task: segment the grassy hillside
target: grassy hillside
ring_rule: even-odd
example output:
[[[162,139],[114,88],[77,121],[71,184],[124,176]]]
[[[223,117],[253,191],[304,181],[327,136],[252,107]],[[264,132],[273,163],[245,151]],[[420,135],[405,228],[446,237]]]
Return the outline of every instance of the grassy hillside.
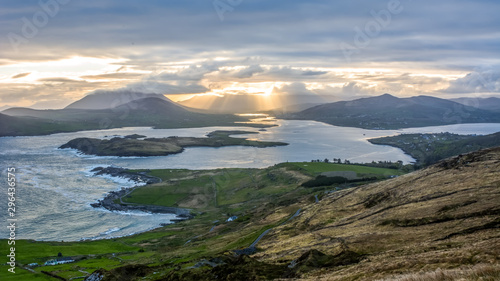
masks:
[[[17,241],[17,261],[24,265],[35,262],[41,264],[61,252],[65,256],[77,257],[78,261],[70,264],[52,266],[34,267],[35,274],[18,267],[19,274],[13,275],[7,272],[7,266],[0,265],[0,280],[53,280],[39,272],[47,271],[65,278],[84,276],[83,271],[90,273],[99,268],[110,269],[137,264],[159,267],[154,270],[160,272],[163,277],[177,267],[185,268],[197,264],[202,257],[216,256],[222,253],[247,247],[263,232],[286,221],[299,209],[315,201],[314,196],[323,197],[325,192],[348,187],[354,185],[337,185],[312,188],[303,188],[300,184],[326,171],[357,171],[366,167],[323,163],[317,163],[306,170],[300,167],[306,163],[286,163],[263,169],[225,169],[196,171],[169,169],[148,171],[150,175],[162,178],[162,183],[140,187],[122,200],[126,203],[139,204],[152,204],[190,208],[197,216],[192,219],[133,236],[109,240],[77,242],[45,242]],[[396,175],[400,173],[396,170],[370,168],[362,172],[368,172],[384,177],[389,174]],[[7,242],[2,239],[0,248],[3,252],[7,251]],[[232,216],[238,216],[234,222],[225,221]],[[155,280],[154,275],[148,280]]]
[[[330,194],[318,203],[305,208],[302,215],[288,225],[277,228],[260,244],[261,251],[253,257],[271,263],[289,263],[309,251],[314,250],[333,256],[349,252],[363,255],[362,261],[346,265],[314,269],[301,277],[305,280],[375,280],[392,277],[396,280],[457,280],[462,277],[468,280],[498,280],[500,276],[500,223],[499,219],[500,185],[500,147],[455,158],[428,168],[390,180]],[[455,279],[431,278],[442,275],[456,275]],[[429,277],[418,279],[420,275]]]
[[[363,185],[337,185],[306,189],[300,184],[324,172],[347,170],[382,175],[391,170],[358,166],[323,163],[285,163],[264,169],[229,169],[194,171],[186,170],[153,170],[149,174],[163,178],[163,183],[140,187],[124,199],[132,203],[171,205],[191,207],[196,216],[192,219],[133,236],[103,241],[59,243],[21,241],[18,247],[20,265],[32,262],[42,262],[58,252],[80,258],[79,262],[57,266],[34,267],[35,273],[24,272],[15,279],[7,272],[7,265],[0,266],[0,278],[4,280],[46,280],[42,270],[68,279],[93,273],[93,277],[103,276],[105,280],[311,280],[460,280],[498,280],[500,276],[500,208],[500,147],[449,159],[427,168],[391,179]],[[238,216],[235,221],[226,221],[230,216]],[[3,252],[7,243],[0,241]]]

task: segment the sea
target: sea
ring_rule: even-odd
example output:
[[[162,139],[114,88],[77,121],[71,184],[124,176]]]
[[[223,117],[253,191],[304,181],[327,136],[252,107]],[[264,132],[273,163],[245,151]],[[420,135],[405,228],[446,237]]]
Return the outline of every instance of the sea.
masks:
[[[377,161],[402,161],[409,164],[415,160],[398,148],[371,144],[366,139],[403,133],[434,133],[445,132],[483,135],[500,131],[500,124],[464,124],[395,130],[372,130],[335,126],[313,121],[283,120],[271,120],[273,127],[263,129],[241,125],[233,127],[212,127],[177,129],[155,129],[148,127],[136,127],[54,134],[45,136],[11,137],[0,138],[0,176],[2,197],[0,196],[0,220],[5,226],[0,227],[0,237],[9,237],[8,219],[16,219],[16,239],[31,239],[41,241],[70,241],[107,239],[135,234],[159,227],[162,223],[170,223],[176,216],[169,214],[154,214],[142,212],[113,212],[100,208],[94,208],[89,205],[104,197],[108,192],[137,185],[125,179],[106,176],[95,176],[90,171],[96,167],[116,166],[133,169],[153,169],[166,168],[207,169],[237,167],[244,168],[262,168],[283,162],[298,162],[338,158],[359,163]],[[106,138],[136,134],[152,137],[185,136],[203,137],[214,130],[241,130],[255,132],[251,134],[233,136],[265,141],[277,141],[290,143],[286,146],[262,148],[233,146],[216,148],[202,147],[192,147],[179,154],[157,157],[102,157],[83,155],[72,149],[59,149],[58,147],[77,137]],[[14,216],[8,216],[8,168],[14,168],[16,181]]]

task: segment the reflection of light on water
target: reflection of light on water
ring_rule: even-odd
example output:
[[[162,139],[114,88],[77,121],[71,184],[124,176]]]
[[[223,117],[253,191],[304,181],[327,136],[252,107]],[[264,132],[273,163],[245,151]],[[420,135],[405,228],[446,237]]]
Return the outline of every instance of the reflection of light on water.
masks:
[[[244,121],[236,122],[234,123],[245,124],[256,124],[271,125],[275,125],[276,121],[277,121],[276,118],[263,113],[246,113],[244,114],[236,114],[237,116],[246,117],[256,117],[258,118],[253,118],[248,121]]]
[[[243,114],[237,114],[235,115],[245,117],[249,117],[256,116],[254,117],[261,116],[263,117],[268,116],[268,114],[260,113],[245,113]]]

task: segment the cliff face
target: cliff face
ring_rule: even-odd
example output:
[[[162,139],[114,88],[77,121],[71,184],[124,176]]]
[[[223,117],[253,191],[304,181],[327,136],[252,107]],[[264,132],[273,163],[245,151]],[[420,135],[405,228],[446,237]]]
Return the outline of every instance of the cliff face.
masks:
[[[348,190],[337,192],[324,197],[319,203],[311,205],[303,210],[302,214],[291,223],[275,229],[259,245],[262,251],[253,256],[259,260],[274,263],[281,261],[296,261],[302,254],[315,249],[325,254],[334,255],[348,251],[360,254],[365,257],[361,262],[342,267],[330,267],[314,270],[302,277],[309,280],[317,280],[321,278],[332,280],[370,279],[384,278],[406,272],[432,271],[439,268],[443,269],[480,264],[494,264],[496,274],[500,274],[500,148],[495,148],[448,159],[426,169],[393,179]]]

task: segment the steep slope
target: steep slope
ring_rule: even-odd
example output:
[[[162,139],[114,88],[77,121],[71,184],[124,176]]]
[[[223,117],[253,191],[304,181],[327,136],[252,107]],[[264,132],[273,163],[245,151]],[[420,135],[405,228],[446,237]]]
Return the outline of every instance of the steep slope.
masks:
[[[344,101],[316,106],[294,114],[286,114],[280,117],[288,119],[297,119],[314,120],[341,126],[349,126],[373,129],[389,129],[463,123],[479,123],[500,122],[500,114],[471,107],[447,100],[425,96],[420,96],[408,98],[398,98],[387,94],[380,96],[360,99],[351,101]]]
[[[356,253],[363,256],[362,262],[324,268],[309,266],[313,270],[302,276],[302,280],[373,280],[407,273],[430,272],[440,269],[477,266],[457,274],[464,278],[479,265],[488,267],[491,275],[489,280],[500,277],[500,172],[500,147],[449,159],[426,169],[386,181],[337,192],[324,196],[320,202],[309,206],[291,223],[277,228],[269,233],[259,245],[261,251],[253,256],[263,262],[304,266],[299,259],[303,254],[318,251],[327,255],[334,256],[344,253]],[[425,280],[421,279],[404,279],[409,280]],[[445,280],[441,279],[424,279],[429,280]]]
[[[114,108],[127,103],[137,100],[149,97],[153,97],[168,100],[164,95],[158,94],[145,94],[140,92],[124,91],[118,92],[114,91],[112,92],[101,92],[88,95],[81,99],[67,106],[66,109],[88,109],[92,110],[101,109]]]

